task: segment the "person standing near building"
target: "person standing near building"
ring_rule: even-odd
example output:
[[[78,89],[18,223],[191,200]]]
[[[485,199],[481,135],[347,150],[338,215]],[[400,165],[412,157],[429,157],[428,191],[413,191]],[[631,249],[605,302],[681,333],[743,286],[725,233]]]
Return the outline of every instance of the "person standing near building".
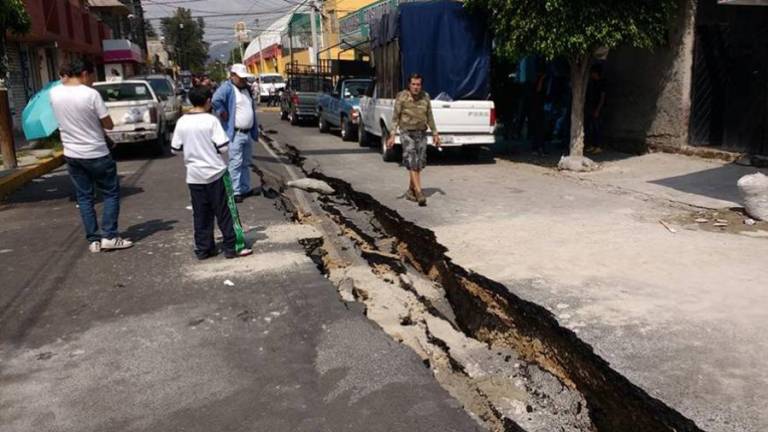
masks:
[[[441,144],[439,135],[436,127],[432,110],[430,97],[423,89],[423,77],[417,73],[410,76],[408,89],[400,92],[396,97],[393,117],[391,122],[392,130],[387,141],[387,147],[392,148],[395,143],[395,136],[399,130],[403,152],[403,164],[409,172],[410,183],[406,196],[407,200],[415,201],[421,206],[426,206],[427,202],[421,187],[421,172],[426,167],[427,151],[427,127],[432,132],[434,144],[439,148]]]
[[[252,164],[252,142],[258,139],[258,124],[254,97],[246,79],[254,77],[243,64],[234,64],[230,70],[230,79],[226,81],[218,88],[213,96],[212,106],[213,110],[218,116],[230,140],[229,151],[229,170],[233,185],[235,201],[239,203],[254,193],[251,184],[250,168]]]
[[[606,84],[603,75],[603,68],[601,64],[595,64],[591,66],[590,75],[585,97],[584,118],[585,140],[586,147],[585,150],[588,153],[598,153],[602,151],[601,119],[602,113],[606,100]]]
[[[92,252],[128,248],[133,245],[131,241],[121,238],[118,234],[118,221],[120,206],[120,190],[116,164],[110,154],[104,132],[113,128],[113,122],[99,93],[91,87],[94,67],[89,61],[75,59],[63,68],[62,72],[66,78],[62,84],[51,89],[50,94],[52,108],[59,126],[65,159],[72,182],[75,188],[76,196],[90,250]],[[94,206],[94,191],[96,187],[102,192],[104,203],[101,232]]]

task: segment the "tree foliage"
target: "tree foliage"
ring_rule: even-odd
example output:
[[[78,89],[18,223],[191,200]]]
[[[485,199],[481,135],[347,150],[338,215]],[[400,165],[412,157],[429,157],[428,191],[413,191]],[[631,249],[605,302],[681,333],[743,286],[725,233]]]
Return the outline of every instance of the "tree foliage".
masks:
[[[152,24],[150,20],[145,18],[144,21],[144,25],[145,33],[147,38],[155,38],[158,36],[157,32]]]
[[[664,42],[679,0],[467,0],[467,8],[489,15],[490,26],[495,35],[497,54],[509,58],[517,58],[527,54],[541,55],[550,60],[559,57],[567,58],[570,62],[572,94],[570,156],[582,158],[584,144],[583,117],[584,101],[590,65],[597,49],[611,49],[623,44],[644,48],[651,48]]]
[[[7,30],[15,34],[24,34],[28,32],[31,26],[31,20],[24,6],[23,0],[3,0],[0,3],[0,80],[3,80],[7,75],[8,69],[7,67],[5,31]]]
[[[651,48],[664,42],[671,19],[676,9],[677,0],[468,0],[468,7],[485,11],[489,14],[491,27],[495,33],[498,50],[502,55],[540,54],[549,59],[561,56],[571,59],[591,55],[598,48],[614,48],[623,43],[642,48]]]
[[[193,19],[190,9],[181,8],[177,8],[176,13],[171,17],[161,19],[161,30],[165,39],[166,46],[170,47],[171,55],[175,62],[184,70],[190,70],[196,72],[200,72],[204,71],[208,53],[209,44],[204,41],[205,28],[205,24],[202,18]]]

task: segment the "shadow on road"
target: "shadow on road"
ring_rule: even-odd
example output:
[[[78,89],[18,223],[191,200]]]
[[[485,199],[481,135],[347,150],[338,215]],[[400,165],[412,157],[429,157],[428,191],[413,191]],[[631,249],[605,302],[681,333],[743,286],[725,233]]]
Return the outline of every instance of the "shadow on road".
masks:
[[[52,175],[34,180],[23,187],[3,200],[3,204],[19,204],[44,203],[55,200],[59,200],[67,198],[74,203],[75,199],[74,190],[69,176],[65,168],[58,170]],[[144,192],[143,188],[126,185],[122,184],[124,176],[120,176],[121,186],[120,195],[122,199],[126,197]],[[101,202],[100,193],[96,192],[97,202]]]
[[[152,236],[157,233],[165,231],[169,231],[173,230],[175,225],[180,221],[176,220],[172,220],[152,219],[132,226],[128,228],[123,232],[123,236],[130,239],[135,242],[137,242]]]

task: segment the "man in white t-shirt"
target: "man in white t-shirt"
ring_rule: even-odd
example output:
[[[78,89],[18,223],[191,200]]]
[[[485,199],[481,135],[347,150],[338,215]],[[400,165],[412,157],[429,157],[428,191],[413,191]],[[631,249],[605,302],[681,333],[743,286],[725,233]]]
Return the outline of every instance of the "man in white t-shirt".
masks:
[[[216,219],[223,236],[224,255],[228,258],[232,258],[249,255],[253,252],[245,247],[244,233],[240,223],[225,156],[228,150],[229,140],[218,119],[209,113],[212,93],[209,87],[200,85],[192,88],[189,92],[189,99],[194,107],[177,121],[171,145],[172,152],[183,151],[185,164],[187,168],[186,181],[189,187],[193,211],[195,252],[198,259],[204,260],[217,254],[214,237],[214,219]]]
[[[132,246],[132,242],[118,236],[119,201],[120,189],[116,165],[108,149],[104,130],[113,129],[113,122],[99,93],[91,87],[94,68],[92,64],[86,60],[75,59],[62,68],[63,83],[51,89],[50,98],[54,114],[58,122],[65,158],[75,191],[90,251],[97,252],[104,250],[124,249]],[[94,205],[94,191],[96,187],[103,193],[104,203],[101,233]]]
[[[243,64],[234,64],[230,70],[230,79],[222,84],[213,95],[212,106],[214,113],[218,115],[230,140],[229,151],[229,170],[232,180],[236,202],[241,202],[246,197],[252,195],[250,168],[252,164],[252,142],[258,139],[258,124],[255,106],[254,97],[246,79],[254,77]]]

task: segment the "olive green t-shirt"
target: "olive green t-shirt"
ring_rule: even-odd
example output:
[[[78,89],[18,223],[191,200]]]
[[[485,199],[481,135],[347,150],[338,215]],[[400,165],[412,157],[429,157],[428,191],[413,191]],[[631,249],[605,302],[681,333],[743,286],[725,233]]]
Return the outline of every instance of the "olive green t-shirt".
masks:
[[[409,90],[404,90],[399,93],[396,98],[392,122],[393,131],[402,130],[409,131],[430,129],[433,133],[437,133],[433,114],[429,94],[423,91],[415,97],[411,94]]]

